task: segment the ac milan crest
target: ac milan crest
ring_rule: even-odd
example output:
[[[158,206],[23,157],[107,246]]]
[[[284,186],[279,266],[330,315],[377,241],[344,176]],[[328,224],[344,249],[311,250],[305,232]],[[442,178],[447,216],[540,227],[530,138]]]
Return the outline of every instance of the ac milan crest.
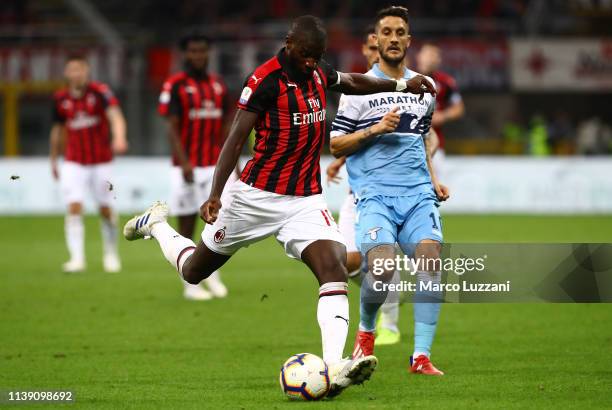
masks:
[[[222,242],[226,235],[225,228],[225,227],[222,228],[216,231],[213,238],[215,243],[219,243]]]

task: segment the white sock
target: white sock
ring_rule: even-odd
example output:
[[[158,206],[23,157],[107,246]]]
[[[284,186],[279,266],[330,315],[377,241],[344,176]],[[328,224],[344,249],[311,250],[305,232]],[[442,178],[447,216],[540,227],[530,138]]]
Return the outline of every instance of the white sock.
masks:
[[[319,300],[317,314],[317,318],[321,330],[323,354],[323,359],[328,365],[332,365],[342,360],[343,352],[348,332],[349,310],[349,306],[347,294],[348,290],[348,286],[346,282],[330,282],[322,285],[319,290]]]
[[[82,215],[78,214],[67,214],[65,218],[65,234],[66,242],[70,256],[70,260],[80,261],[84,262],[84,227]]]
[[[110,219],[102,217],[101,220],[101,229],[103,244],[103,250],[104,254],[118,254],[117,249],[117,215],[114,213],[112,213]]]
[[[182,268],[184,263],[187,259],[194,251],[196,246],[193,241],[180,235],[166,222],[158,222],[151,229],[151,234],[158,242],[166,259],[179,273],[182,278]]]
[[[399,303],[395,302],[386,302],[381,306],[380,310],[381,314],[380,318],[382,327],[397,333],[399,331],[398,327],[399,309]]]

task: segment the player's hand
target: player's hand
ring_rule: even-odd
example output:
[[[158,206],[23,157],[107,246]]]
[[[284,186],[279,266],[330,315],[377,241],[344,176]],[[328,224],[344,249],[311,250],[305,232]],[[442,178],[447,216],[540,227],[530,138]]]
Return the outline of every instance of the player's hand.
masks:
[[[59,171],[57,163],[55,160],[52,160],[51,163],[51,169],[54,180],[59,180]]]
[[[397,112],[399,109],[399,107],[395,107],[382,118],[377,124],[373,125],[371,129],[373,134],[378,135],[392,132],[396,129],[400,122],[400,116]]]
[[[120,155],[126,153],[128,149],[128,144],[127,140],[123,139],[113,139],[112,144],[112,149],[114,153]]]
[[[190,184],[194,182],[194,177],[193,168],[190,163],[186,163],[182,165],[182,172],[183,178],[185,182]]]
[[[343,159],[339,158],[332,161],[326,170],[327,178],[327,184],[334,183],[338,184],[342,179],[342,178],[338,176],[340,170],[344,163]]]
[[[444,185],[439,183],[436,183],[434,187],[438,200],[442,202],[447,200],[450,196],[450,192],[448,188]]]
[[[416,94],[420,95],[420,98],[423,98],[424,93],[428,93],[434,96],[436,95],[436,90],[433,84],[422,75],[417,75],[406,82],[406,88],[401,91],[408,93]]]
[[[219,211],[222,206],[220,198],[216,197],[210,197],[200,208],[200,217],[208,224],[213,224],[217,219]]]

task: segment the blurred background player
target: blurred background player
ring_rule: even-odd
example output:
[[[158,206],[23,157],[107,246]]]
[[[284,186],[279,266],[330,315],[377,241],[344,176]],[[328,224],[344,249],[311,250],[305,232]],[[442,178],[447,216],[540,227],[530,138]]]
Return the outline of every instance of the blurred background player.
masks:
[[[448,198],[447,188],[438,183],[432,168],[429,152],[426,148],[431,120],[435,105],[434,96],[426,96],[424,100],[414,96],[394,97],[390,92],[364,96],[342,95],[331,138],[331,151],[336,156],[346,156],[351,186],[357,199],[357,241],[367,260],[370,273],[376,260],[395,259],[395,246],[397,242],[406,255],[438,259],[442,233],[437,207],[439,202]],[[410,40],[407,8],[393,6],[382,10],[377,15],[376,32],[381,62],[373,66],[367,75],[388,79],[411,79],[419,74],[406,68],[405,57]],[[430,301],[431,294],[417,288],[414,306],[414,352],[410,359],[410,372],[431,375],[444,374],[434,367],[429,358],[440,309],[439,300]],[[374,280],[390,282],[395,274],[395,268],[384,267],[383,272],[374,277],[369,274],[363,279],[360,296],[360,322],[353,353],[354,358],[373,354],[376,315],[388,293],[375,291]],[[423,270],[416,273],[418,283],[440,282],[440,272]]]
[[[229,106],[226,86],[218,75],[207,71],[210,41],[203,34],[191,33],[181,38],[180,47],[184,54],[184,70],[171,76],[164,84],[159,101],[159,113],[167,119],[169,126],[169,138],[173,154],[172,162],[170,210],[178,218],[178,231],[184,237],[193,238],[197,216],[200,207],[208,197],[211,187],[214,171],[224,140],[226,129],[222,118],[228,118]],[[184,297],[191,300],[208,300],[214,297],[226,297],[227,290],[220,278],[219,272],[215,272],[203,282],[209,290],[184,282]]]
[[[347,251],[347,258],[346,267],[348,272],[349,278],[359,278],[361,262],[361,255],[355,243],[355,199],[353,193],[349,192],[343,203],[339,212],[338,226],[342,234],[346,241]],[[374,26],[370,25],[366,29],[361,51],[367,62],[367,69],[370,70],[373,64],[378,62],[379,56]],[[346,157],[342,157],[334,160],[327,166],[326,173],[328,178],[328,182],[338,183],[340,179],[338,176],[340,170],[346,161]]]
[[[91,190],[100,212],[103,249],[103,267],[106,272],[117,272],[122,269],[117,247],[117,217],[111,207],[113,192],[111,165],[113,154],[121,154],[127,152],[126,123],[117,99],[107,85],[99,82],[89,81],[89,64],[83,57],[74,55],[68,58],[64,68],[64,75],[68,86],[57,91],[54,96],[53,109],[53,124],[50,134],[50,156],[53,178],[60,181],[63,198],[68,207],[65,219],[65,234],[70,260],[62,265],[65,272],[79,272],[84,270],[86,266],[84,247],[85,230],[83,220],[83,202],[86,191]],[[63,147],[64,161],[60,171],[57,160]]]
[[[424,75],[430,76],[436,82],[436,106],[432,120],[432,127],[436,132],[438,136],[438,146],[432,159],[436,172],[441,179],[444,179],[444,172],[445,142],[442,130],[443,125],[459,119],[464,116],[465,108],[463,101],[455,80],[451,75],[439,70],[442,61],[441,48],[432,43],[424,43],[416,56],[417,70]]]

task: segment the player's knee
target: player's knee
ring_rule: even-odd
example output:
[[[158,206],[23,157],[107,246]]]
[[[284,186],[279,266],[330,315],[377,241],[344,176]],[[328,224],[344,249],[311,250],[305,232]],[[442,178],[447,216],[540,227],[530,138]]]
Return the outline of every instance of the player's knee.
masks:
[[[101,208],[100,206],[100,215],[104,218],[109,220],[112,219],[113,215],[112,210],[110,207],[106,206],[102,206]]]
[[[426,262],[421,266],[426,266],[428,271],[433,272],[441,270],[440,261],[441,244],[439,242],[432,240],[425,240],[420,242],[416,248],[415,254],[415,258],[419,258],[424,260]]]
[[[361,254],[358,252],[348,252],[347,254],[347,258],[346,267],[348,272],[353,272],[358,270],[361,266]]]
[[[68,207],[68,213],[72,215],[80,215],[82,212],[82,204],[78,202],[72,202],[74,203],[70,203]]]
[[[368,272],[372,274],[378,280],[385,282],[390,282],[393,277],[396,270],[395,257],[395,251],[393,246],[384,245],[382,246],[378,246],[372,249],[367,253],[368,263]]]
[[[317,276],[319,277],[321,283],[334,282],[346,282],[348,277],[348,272],[343,262],[340,258],[334,257],[328,258],[322,258],[318,267],[318,272]]]
[[[190,284],[199,284],[203,280],[210,276],[214,271],[204,268],[196,266],[192,263],[192,259],[188,258],[183,265],[181,271],[182,276],[185,281]]]

